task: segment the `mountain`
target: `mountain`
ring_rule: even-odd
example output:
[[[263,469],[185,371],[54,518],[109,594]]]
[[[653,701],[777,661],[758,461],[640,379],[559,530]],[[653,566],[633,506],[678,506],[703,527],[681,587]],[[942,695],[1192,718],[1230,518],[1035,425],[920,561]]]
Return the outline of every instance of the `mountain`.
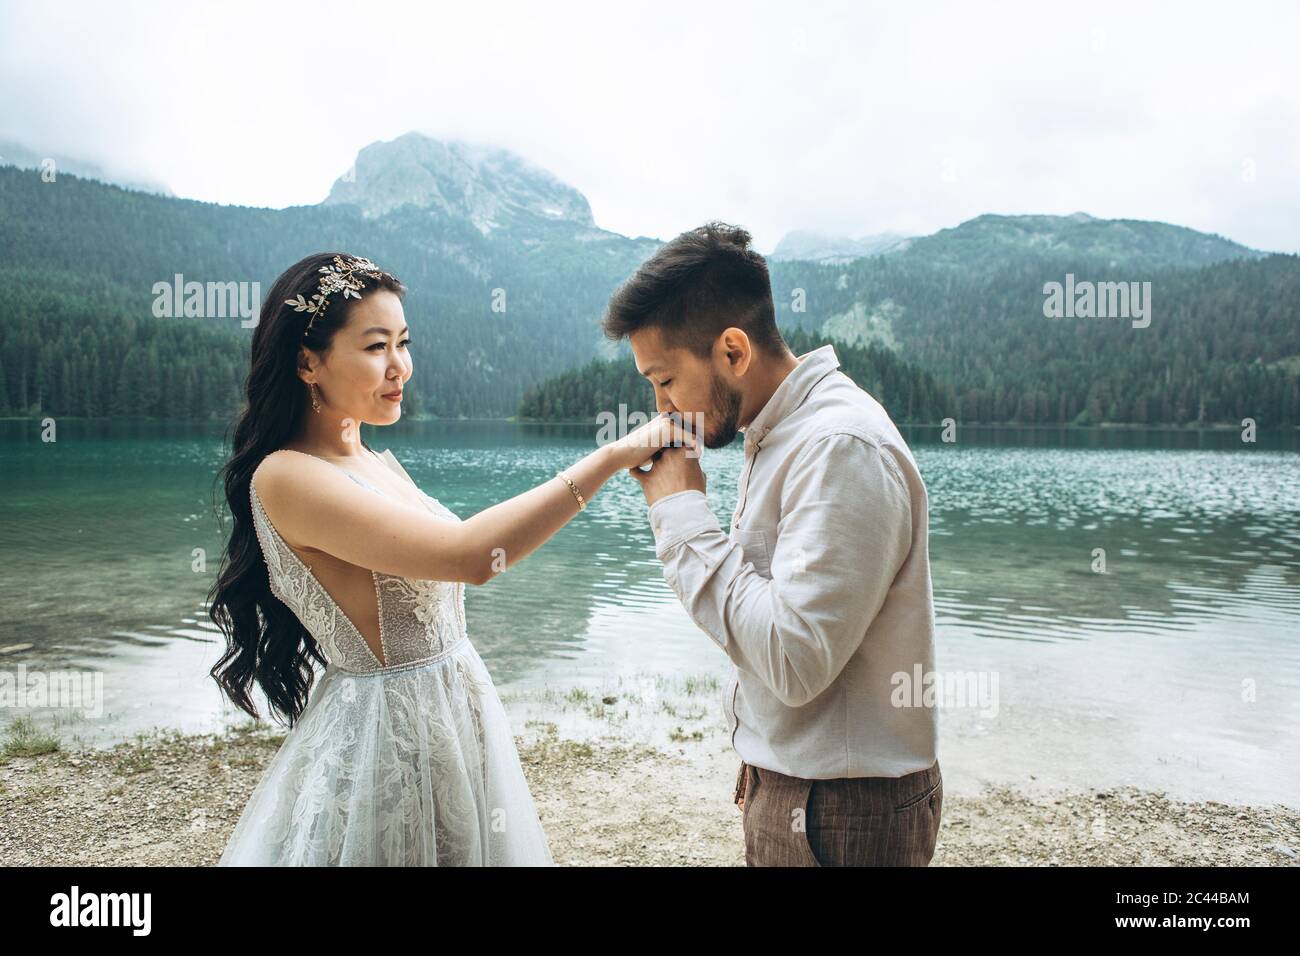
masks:
[[[164,198],[61,174],[53,184],[13,167],[0,167],[0,276],[7,293],[0,301],[0,414],[24,414],[35,408],[62,414],[226,418],[239,406],[250,332],[237,318],[154,318],[154,285],[181,274],[186,282],[259,284],[263,295],[283,269],[309,253],[338,249],[369,257],[400,277],[410,290],[405,303],[418,373],[408,385],[407,413],[450,417],[511,416],[524,389],[557,372],[611,352],[597,324],[611,292],[658,244],[650,240],[633,240],[576,222],[513,209],[507,225],[484,232],[473,222],[437,207],[406,204],[382,216],[367,217],[351,203],[264,209]]]
[[[773,261],[806,261],[837,265],[864,257],[905,253],[914,259],[965,269],[981,269],[1004,262],[1010,257],[1023,255],[1051,258],[1071,257],[1140,268],[1169,266],[1196,267],[1236,258],[1257,258],[1268,254],[1218,236],[1160,222],[1137,220],[1102,220],[1079,211],[1068,216],[987,214],[924,237],[911,237],[890,233],[851,238],[800,230],[785,234],[769,258]]]
[[[637,373],[635,364],[626,358],[594,360],[589,365],[561,374],[525,392],[517,415],[524,420],[600,422],[601,413],[626,406],[628,414],[640,411],[652,417],[655,409],[653,390],[646,379]],[[952,387],[940,385],[930,374],[898,358],[892,351],[876,345],[860,347],[831,338],[842,371],[881,402],[897,422],[938,422],[957,404]],[[799,328],[786,328],[782,337],[797,356],[826,344],[829,338]]]
[[[809,231],[792,231],[784,236],[768,258],[773,261],[800,260],[831,263],[843,262],[866,256],[879,255],[902,250],[908,247],[910,237],[895,233],[884,233],[855,238]]]
[[[508,150],[457,141],[442,141],[412,131],[392,141],[372,144],[359,152],[354,167],[336,181],[324,205],[348,204],[358,207],[366,218],[379,217],[407,205],[468,221],[484,233],[508,224],[520,213],[551,220],[561,220],[591,228],[595,226],[587,199],[577,190]]]
[[[867,257],[839,267],[803,262],[772,263],[773,293],[784,338],[796,354],[831,340],[847,374],[878,398],[898,422],[933,423],[949,418],[968,424],[1069,425],[1124,423],[1144,425],[1239,425],[1248,417],[1264,428],[1300,426],[1300,257],[1281,255],[1232,259],[1201,267],[1148,270],[1150,325],[1136,329],[1129,318],[1048,319],[1044,314],[1044,280],[1077,269],[1080,281],[1121,281],[1088,259],[1048,260],[1012,254],[995,269],[967,271],[899,256]],[[631,409],[651,407],[650,391],[626,358],[561,373],[526,392],[518,415],[543,420],[582,420],[625,403]]]
[[[991,268],[1018,256],[1057,260],[1092,261],[1114,268],[1143,269],[1167,267],[1198,267],[1233,259],[1258,258],[1268,254],[1239,244],[1222,237],[1156,221],[1098,219],[1080,211],[1069,216],[1027,215],[1010,216],[987,214],[912,241],[902,253],[914,260],[966,270]]]
[[[412,135],[366,147],[324,204],[275,210],[210,204],[138,192],[60,172],[55,184],[14,166],[0,166],[0,284],[0,413],[229,419],[241,403],[250,330],[233,318],[155,318],[153,287],[181,273],[186,281],[269,285],[282,270],[308,253],[337,249],[369,257],[404,279],[416,374],[408,385],[407,413],[455,417],[512,416],[527,390],[597,359],[626,358],[627,346],[605,342],[598,323],[611,292],[660,244],[599,229],[579,191],[506,151]],[[782,330],[835,340],[873,353],[865,374],[881,377],[914,415],[933,415],[942,401],[960,421],[1202,423],[1255,418],[1262,427],[1300,423],[1300,257],[1263,254],[1219,237],[1163,223],[1078,216],[982,216],[883,254],[842,261],[772,260],[773,291]],[[1044,285],[1071,275],[1082,281],[1151,282],[1151,326],[1137,330],[1124,320],[1044,318]]]
[[[55,176],[67,174],[120,186],[125,188],[168,196],[174,195],[166,186],[124,175],[111,174],[98,164],[90,161],[34,150],[13,140],[0,140],[0,166],[8,165],[27,170],[41,170],[46,168],[46,164],[52,161]]]
[[[949,416],[963,422],[1053,424],[1232,424],[1251,417],[1263,428],[1300,424],[1300,256],[1259,254],[1223,240],[1160,223],[1094,223],[1109,242],[1040,243],[1004,240],[1008,233],[999,217],[981,217],[976,228],[919,240],[901,254],[865,258],[837,266],[777,262],[771,270],[778,322],[858,345],[883,347],[954,388],[957,401]],[[1100,289],[1099,283],[1120,283],[1141,295],[1148,323],[1135,313],[1116,317],[1048,318],[1045,306],[1047,284],[1069,282]],[[1118,258],[1116,236],[1127,241],[1140,232],[1148,236],[1127,258]]]

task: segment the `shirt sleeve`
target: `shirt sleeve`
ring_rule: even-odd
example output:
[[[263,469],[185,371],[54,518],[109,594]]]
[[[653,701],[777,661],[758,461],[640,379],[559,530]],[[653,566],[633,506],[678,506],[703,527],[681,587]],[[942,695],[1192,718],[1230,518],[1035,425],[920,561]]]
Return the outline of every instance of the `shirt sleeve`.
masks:
[[[697,625],[717,643],[736,665],[759,678],[785,705],[799,707],[815,698],[832,683],[861,643],[910,550],[912,528],[911,501],[906,485],[890,455],[857,435],[836,433],[810,441],[792,464],[781,492],[781,516],[770,561],[771,579],[759,573],[723,531],[701,491],[687,491],[665,496],[648,509],[665,579]]]

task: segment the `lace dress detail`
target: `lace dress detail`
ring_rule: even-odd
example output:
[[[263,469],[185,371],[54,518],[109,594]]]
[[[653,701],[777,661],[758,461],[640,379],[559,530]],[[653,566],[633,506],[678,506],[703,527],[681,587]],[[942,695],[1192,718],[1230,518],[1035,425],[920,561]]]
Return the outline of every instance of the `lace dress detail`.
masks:
[[[463,583],[412,579],[374,572],[383,663],[300,557],[279,536],[250,481],[253,520],[274,595],[291,609],[319,644],[329,664],[314,687],[308,705],[257,784],[217,865],[552,865],[551,854],[519,761],[508,719],[489,674],[466,632]],[[448,520],[461,520],[439,501],[419,491],[430,512]],[[344,468],[352,480],[378,494],[386,493]]]

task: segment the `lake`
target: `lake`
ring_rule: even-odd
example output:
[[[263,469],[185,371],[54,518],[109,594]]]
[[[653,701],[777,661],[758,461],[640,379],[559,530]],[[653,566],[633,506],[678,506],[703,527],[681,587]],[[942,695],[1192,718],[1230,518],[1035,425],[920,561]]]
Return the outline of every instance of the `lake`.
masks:
[[[939,760],[958,791],[988,782],[1095,787],[1134,784],[1190,799],[1300,804],[1300,437],[1265,433],[1249,445],[1235,432],[971,429],[945,444],[937,428],[905,429],[930,493],[938,671],[977,675],[993,698],[943,703]],[[221,540],[212,508],[213,477],[223,458],[219,428],[145,422],[60,421],[57,442],[42,442],[37,420],[0,422],[4,522],[0,534],[0,672],[73,670],[102,674],[102,716],[66,708],[0,709],[0,724],[22,713],[85,743],[106,744],[155,726],[212,731],[243,716],[221,700],[207,672],[220,653],[203,602],[219,559]],[[721,690],[730,678],[730,661],[688,618],[661,577],[640,488],[620,474],[552,542],[484,587],[466,589],[469,632],[511,708],[568,687],[594,695],[667,683],[707,688],[694,720],[722,721]],[[421,488],[463,517],[542,482],[595,447],[595,426],[403,421],[390,429],[365,429],[371,446],[391,449]],[[711,503],[726,528],[743,457],[740,443],[704,454]]]

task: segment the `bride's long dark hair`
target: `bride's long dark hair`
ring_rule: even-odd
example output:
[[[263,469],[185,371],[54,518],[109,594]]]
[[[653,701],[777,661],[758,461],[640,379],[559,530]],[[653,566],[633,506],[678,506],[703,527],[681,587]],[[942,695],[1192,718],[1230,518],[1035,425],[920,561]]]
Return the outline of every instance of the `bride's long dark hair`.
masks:
[[[316,674],[313,664],[327,664],[321,649],[293,612],[271,593],[268,572],[253,525],[249,490],[253,472],[267,455],[289,443],[311,405],[310,387],[297,376],[300,345],[321,353],[328,350],[336,332],[346,324],[350,308],[360,300],[335,292],[304,336],[311,313],[296,311],[286,300],[311,300],[318,290],[321,267],[333,263],[334,257],[355,258],[345,253],[322,253],[305,257],[278,277],[264,300],[252,338],[250,370],[246,382],[246,404],[234,427],[230,458],[217,474],[233,523],[215,582],[208,595],[208,615],[226,638],[226,651],[210,672],[227,698],[256,719],[261,718],[249,692],[256,682],[273,712],[293,727],[304,709]],[[366,277],[363,298],[382,288],[403,297],[406,289],[398,279],[386,273],[377,278]]]

